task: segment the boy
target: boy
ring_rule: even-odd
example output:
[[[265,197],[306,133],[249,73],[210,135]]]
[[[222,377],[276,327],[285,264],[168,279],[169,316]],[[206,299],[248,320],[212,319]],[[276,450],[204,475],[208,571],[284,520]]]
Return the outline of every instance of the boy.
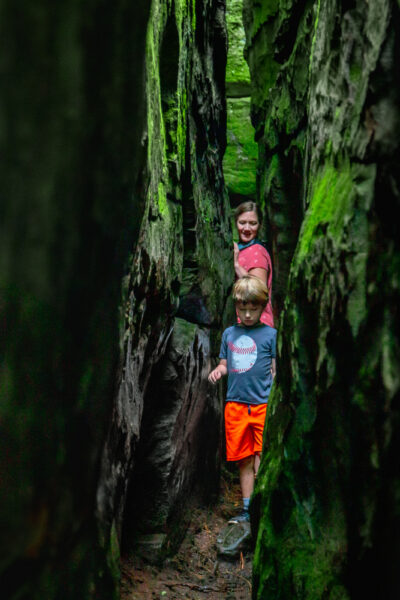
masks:
[[[228,374],[228,386],[225,410],[225,424],[227,461],[238,461],[241,488],[243,499],[243,511],[228,523],[236,523],[242,521],[249,521],[249,501],[254,488],[254,479],[259,468],[263,431],[269,394],[275,374],[276,340],[276,329],[260,322],[260,317],[268,301],[268,288],[259,278],[251,276],[244,276],[235,283],[233,290],[233,296],[241,323],[228,328],[223,333],[219,358],[221,363],[209,374],[208,380],[214,384],[223,376]]]

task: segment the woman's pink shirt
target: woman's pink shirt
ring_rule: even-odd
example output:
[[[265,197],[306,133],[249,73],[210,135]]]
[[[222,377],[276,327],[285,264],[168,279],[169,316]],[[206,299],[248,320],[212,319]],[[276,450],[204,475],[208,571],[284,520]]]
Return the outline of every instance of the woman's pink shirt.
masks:
[[[265,247],[257,243],[256,243],[240,251],[238,260],[240,265],[247,271],[256,268],[261,268],[266,270],[267,276],[267,286],[269,293],[269,300],[267,305],[261,315],[260,321],[265,324],[274,327],[274,322],[271,302],[272,282],[272,266],[270,257]]]

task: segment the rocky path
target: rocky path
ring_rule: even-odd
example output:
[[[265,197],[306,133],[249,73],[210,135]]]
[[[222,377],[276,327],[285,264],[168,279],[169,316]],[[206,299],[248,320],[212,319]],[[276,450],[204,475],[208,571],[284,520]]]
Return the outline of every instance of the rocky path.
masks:
[[[184,599],[189,600],[247,600],[251,600],[251,553],[241,553],[237,559],[230,561],[221,560],[217,555],[216,539],[221,530],[226,524],[228,518],[240,508],[240,492],[237,484],[228,486],[224,483],[220,503],[212,509],[206,509],[199,506],[193,508],[191,521],[185,538],[177,554],[166,561],[162,568],[147,564],[140,557],[133,556],[122,558],[122,569],[121,600],[157,599],[164,600]]]

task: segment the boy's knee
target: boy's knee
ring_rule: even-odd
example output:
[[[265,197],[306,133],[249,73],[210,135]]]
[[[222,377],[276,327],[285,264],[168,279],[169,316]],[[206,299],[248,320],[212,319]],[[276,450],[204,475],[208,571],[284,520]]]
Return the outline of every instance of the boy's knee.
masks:
[[[239,468],[243,468],[247,466],[253,466],[254,462],[254,455],[250,455],[238,461],[238,464]]]

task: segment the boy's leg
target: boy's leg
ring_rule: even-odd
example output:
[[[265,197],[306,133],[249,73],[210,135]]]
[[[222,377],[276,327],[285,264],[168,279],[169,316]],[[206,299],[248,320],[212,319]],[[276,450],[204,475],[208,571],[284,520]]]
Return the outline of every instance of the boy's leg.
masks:
[[[252,424],[254,456],[254,475],[256,478],[259,468],[260,464],[262,447],[263,439],[263,432],[265,424],[266,413],[267,409],[267,405],[263,404],[252,408],[252,413],[255,417]]]
[[[249,512],[249,507],[250,497],[254,488],[254,456],[252,455],[238,461],[240,483],[243,500],[243,510],[239,515],[230,519],[228,523],[237,523],[246,521],[247,523],[250,519]]]
[[[254,458],[254,475],[256,478],[260,464],[261,456],[261,452],[256,452]]]
[[[250,498],[251,495],[254,489],[254,456],[249,456],[239,461],[238,464],[239,468],[240,484],[243,498]]]
[[[248,405],[232,402],[227,402],[225,409],[225,425],[227,449],[227,459],[233,461],[237,462],[239,469],[240,484],[243,498],[243,512],[229,521],[231,523],[249,520],[248,509],[251,495],[254,489],[254,445],[252,428],[248,426],[251,415],[251,410]]]

